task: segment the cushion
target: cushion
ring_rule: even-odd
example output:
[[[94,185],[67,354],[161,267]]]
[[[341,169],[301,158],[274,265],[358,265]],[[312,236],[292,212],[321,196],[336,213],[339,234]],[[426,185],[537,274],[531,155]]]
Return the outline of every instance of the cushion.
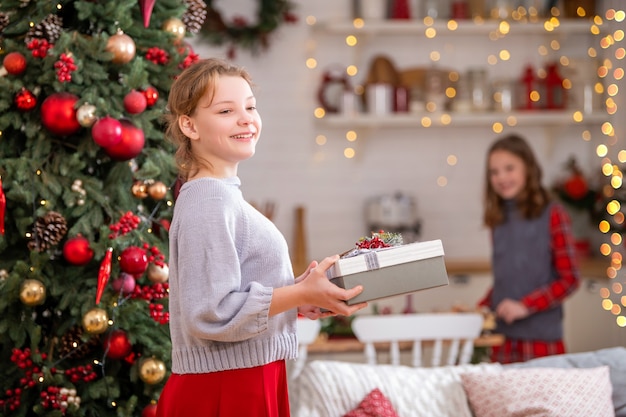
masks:
[[[615,415],[611,398],[612,392],[608,365],[603,367],[581,369],[539,368],[506,369],[499,373],[471,373],[460,375],[473,412],[476,417],[537,416],[544,417],[579,417],[584,416],[611,417]]]
[[[356,408],[344,415],[344,417],[399,417],[388,398],[377,388],[376,388],[369,393],[367,395]]]
[[[570,368],[592,368],[606,365],[610,366],[610,376],[613,389],[613,394],[612,398],[615,409],[616,417],[626,417],[626,347],[616,347],[601,349],[595,351],[557,355],[533,359],[526,362],[503,365],[506,368],[547,367]]]
[[[293,384],[289,394],[293,402],[292,415],[299,417],[333,417],[342,416],[356,407],[369,392],[378,387],[382,388],[392,403],[398,415],[404,417],[472,417],[460,377],[462,373],[502,371],[502,364],[487,364],[448,366],[433,368],[419,368],[381,364],[376,365],[326,360],[316,360],[308,363]]]

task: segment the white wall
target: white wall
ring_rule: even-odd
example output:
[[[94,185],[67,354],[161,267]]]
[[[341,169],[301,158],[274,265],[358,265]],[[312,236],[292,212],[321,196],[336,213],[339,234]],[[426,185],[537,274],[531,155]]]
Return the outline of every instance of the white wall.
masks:
[[[333,64],[347,65],[355,61],[341,36],[326,35],[313,39],[313,33],[303,20],[313,14],[318,20],[350,17],[350,0],[297,0],[299,23],[284,26],[271,37],[269,49],[256,57],[241,49],[233,60],[250,71],[257,86],[258,107],[263,119],[263,134],[255,156],[240,165],[239,173],[247,200],[259,203],[273,201],[278,203],[274,221],[292,245],[294,230],[294,208],[300,205],[305,206],[308,257],[316,260],[349,249],[359,237],[368,234],[363,214],[364,202],[370,197],[400,191],[415,198],[423,225],[422,240],[442,239],[448,259],[489,259],[490,250],[487,232],[481,225],[483,176],[486,148],[498,136],[489,127],[408,129],[385,129],[359,132],[356,158],[346,159],[342,152],[347,145],[344,129],[321,128],[314,120],[313,111],[318,105],[315,97],[322,72]],[[524,62],[543,62],[537,51],[537,43],[542,41],[531,36],[508,40],[506,46],[514,54],[510,62],[488,67],[485,56],[494,52],[490,43],[468,39],[450,38],[437,40],[431,45],[422,38],[393,37],[389,39],[371,39],[372,48],[363,47],[365,61],[375,54],[385,52],[400,69],[428,63],[428,53],[432,47],[443,51],[440,65],[462,71],[472,62],[478,62],[489,70],[491,77],[520,74]],[[504,133],[519,132],[530,141],[544,168],[547,185],[559,176],[563,163],[574,154],[587,173],[596,172],[599,162],[593,151],[604,139],[596,125],[590,143],[580,138],[584,128],[576,126],[548,129],[541,127],[507,128]],[[489,277],[473,278],[463,292],[453,288],[429,291],[426,298],[444,310],[457,301],[471,305],[482,291]],[[245,9],[252,20],[258,1],[246,0],[214,1],[226,14]],[[200,57],[225,56],[225,49],[211,47],[194,38],[191,43]],[[569,41],[566,53],[575,56],[585,56],[590,41],[588,36]],[[304,61],[313,56],[319,61],[318,69],[309,70]],[[456,154],[459,162],[455,167],[445,163],[448,154]],[[327,135],[328,143],[321,147],[314,142],[318,134]],[[363,66],[354,81],[362,83],[368,68]],[[596,310],[599,302],[595,293],[587,306]],[[436,181],[442,175],[448,178],[447,186],[439,187]],[[609,326],[615,326],[611,314],[602,312]],[[606,343],[611,345],[610,336],[605,336]]]

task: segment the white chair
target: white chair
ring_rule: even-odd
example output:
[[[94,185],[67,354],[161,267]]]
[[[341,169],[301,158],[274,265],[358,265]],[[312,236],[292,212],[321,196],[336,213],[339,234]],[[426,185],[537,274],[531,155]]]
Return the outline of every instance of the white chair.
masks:
[[[307,361],[308,350],[308,346],[316,340],[321,330],[321,320],[313,320],[306,318],[297,318],[297,335],[299,347],[298,357],[291,372],[291,379],[295,378],[299,375]]]
[[[400,364],[400,353],[399,342],[413,342],[412,355],[412,365],[416,367],[422,366],[422,341],[433,341],[431,366],[440,366],[442,357],[444,341],[449,342],[445,365],[466,364],[470,362],[473,351],[474,341],[481,333],[483,322],[483,315],[476,313],[435,313],[427,314],[357,315],[352,322],[352,328],[358,340],[365,344],[364,353],[369,364],[377,364],[377,354],[374,343],[389,342],[391,363],[395,365]]]

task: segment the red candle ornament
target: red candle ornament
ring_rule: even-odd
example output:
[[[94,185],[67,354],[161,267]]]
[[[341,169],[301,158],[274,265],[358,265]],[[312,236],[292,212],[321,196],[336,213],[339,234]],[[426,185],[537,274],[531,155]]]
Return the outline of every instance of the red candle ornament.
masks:
[[[111,272],[111,267],[112,255],[113,249],[109,247],[101,263],[98,275],[97,289],[96,298],[96,304],[99,304],[106,285],[109,279]]]
[[[143,23],[145,28],[148,28],[150,23],[151,16],[153,8],[156,2],[156,0],[139,0],[139,4],[141,12],[143,19]]]

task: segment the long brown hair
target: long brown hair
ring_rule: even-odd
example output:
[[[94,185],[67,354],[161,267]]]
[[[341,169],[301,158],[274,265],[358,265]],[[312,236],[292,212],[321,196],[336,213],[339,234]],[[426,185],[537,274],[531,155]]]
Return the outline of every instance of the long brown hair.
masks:
[[[484,225],[493,228],[504,221],[504,201],[494,190],[490,181],[489,160],[493,152],[502,150],[512,153],[522,160],[526,169],[526,182],[525,187],[517,198],[517,205],[523,217],[527,219],[539,217],[551,199],[542,184],[542,170],[531,148],[525,139],[514,134],[498,138],[489,148],[487,155],[485,178]]]
[[[192,152],[191,141],[180,129],[178,119],[182,116],[192,116],[195,112],[199,102],[204,94],[208,92],[211,102],[215,93],[217,79],[222,75],[233,76],[238,76],[244,79],[253,87],[251,78],[247,71],[241,67],[230,64],[226,61],[214,58],[210,58],[196,62],[183,71],[173,83],[169,93],[167,111],[164,117],[166,125],[166,137],[177,147],[175,158],[181,179],[185,180],[198,171],[204,165],[209,164]]]

